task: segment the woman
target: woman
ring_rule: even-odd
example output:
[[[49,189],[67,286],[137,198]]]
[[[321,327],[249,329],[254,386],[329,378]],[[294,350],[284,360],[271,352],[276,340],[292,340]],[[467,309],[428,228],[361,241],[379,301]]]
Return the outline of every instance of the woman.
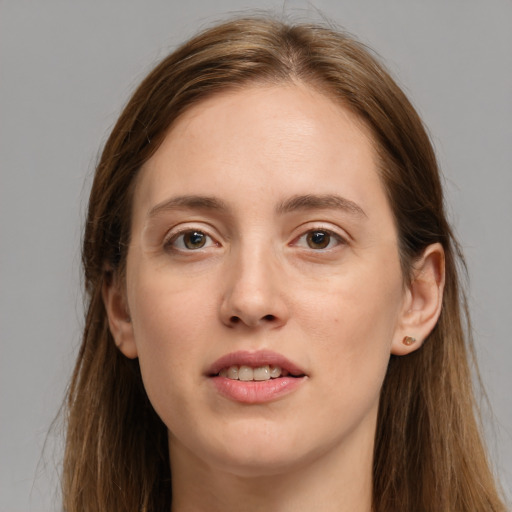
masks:
[[[237,19],[205,31],[170,55],[146,78],[126,106],[103,151],[92,188],[84,240],[83,259],[89,303],[83,341],[69,394],[68,430],[63,485],[65,510],[131,510],[184,512],[190,510],[457,511],[504,511],[488,464],[475,417],[469,360],[472,349],[465,333],[467,314],[456,265],[463,260],[444,214],[442,191],[435,156],[422,124],[406,97],[365,47],[346,36],[319,26],[289,26],[270,19]]]

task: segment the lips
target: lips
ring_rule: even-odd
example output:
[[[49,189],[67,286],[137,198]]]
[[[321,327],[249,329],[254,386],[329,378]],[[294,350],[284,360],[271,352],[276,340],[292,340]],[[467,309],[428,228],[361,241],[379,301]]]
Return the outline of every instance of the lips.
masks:
[[[297,365],[278,353],[264,350],[256,352],[240,351],[228,354],[215,361],[207,371],[208,376],[218,392],[225,397],[235,401],[250,404],[272,401],[282,397],[297,389],[305,380],[308,375]]]

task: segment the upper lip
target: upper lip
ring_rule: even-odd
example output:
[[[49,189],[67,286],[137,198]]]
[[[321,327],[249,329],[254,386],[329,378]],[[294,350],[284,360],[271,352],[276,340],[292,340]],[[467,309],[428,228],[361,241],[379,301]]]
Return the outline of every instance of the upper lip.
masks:
[[[269,365],[278,366],[282,369],[288,371],[291,375],[298,376],[305,375],[304,370],[281,354],[268,350],[262,350],[258,351],[239,351],[230,353],[223,356],[218,359],[207,369],[207,376],[215,376],[224,368],[228,368],[231,366],[239,366],[246,365],[254,368]]]

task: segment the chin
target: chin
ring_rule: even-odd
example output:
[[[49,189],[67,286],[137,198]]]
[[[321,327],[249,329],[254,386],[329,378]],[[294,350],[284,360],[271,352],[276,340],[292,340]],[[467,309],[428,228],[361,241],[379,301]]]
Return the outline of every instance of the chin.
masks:
[[[288,472],[293,468],[299,465],[301,461],[292,453],[285,455],[281,453],[278,457],[275,453],[269,454],[230,453],[223,457],[217,458],[217,462],[222,470],[226,472],[242,478],[252,478],[270,476],[281,474]]]
[[[268,432],[264,433],[251,432],[241,436],[231,436],[228,443],[219,443],[211,447],[207,456],[211,465],[216,465],[222,470],[240,477],[260,477],[281,474],[301,465],[315,458],[314,450],[308,451],[304,443],[297,440],[293,441],[291,437],[275,436]],[[301,449],[299,453],[297,447]]]

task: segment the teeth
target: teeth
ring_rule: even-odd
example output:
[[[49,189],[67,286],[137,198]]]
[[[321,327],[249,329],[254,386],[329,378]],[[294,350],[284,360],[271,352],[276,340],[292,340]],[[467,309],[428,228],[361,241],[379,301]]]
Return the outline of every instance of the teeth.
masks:
[[[254,380],[258,381],[262,381],[269,380],[270,378],[270,370],[268,365],[260,367],[256,368],[255,368],[253,372],[254,376]]]
[[[231,379],[236,380],[239,378],[239,370],[238,366],[232,366],[228,369],[227,370],[227,377]]]
[[[277,366],[272,366],[272,364],[269,368],[270,377],[273,378],[277,378],[281,376],[282,372],[281,368]]]
[[[228,368],[224,368],[219,372],[219,376],[226,377],[233,380],[248,381],[264,381],[289,375],[289,371],[283,370],[278,366],[266,365],[254,368],[244,365],[240,366],[234,365]]]
[[[254,376],[254,371],[251,367],[245,366],[240,366],[239,370],[238,371],[238,379],[242,381],[249,381],[253,380]]]

